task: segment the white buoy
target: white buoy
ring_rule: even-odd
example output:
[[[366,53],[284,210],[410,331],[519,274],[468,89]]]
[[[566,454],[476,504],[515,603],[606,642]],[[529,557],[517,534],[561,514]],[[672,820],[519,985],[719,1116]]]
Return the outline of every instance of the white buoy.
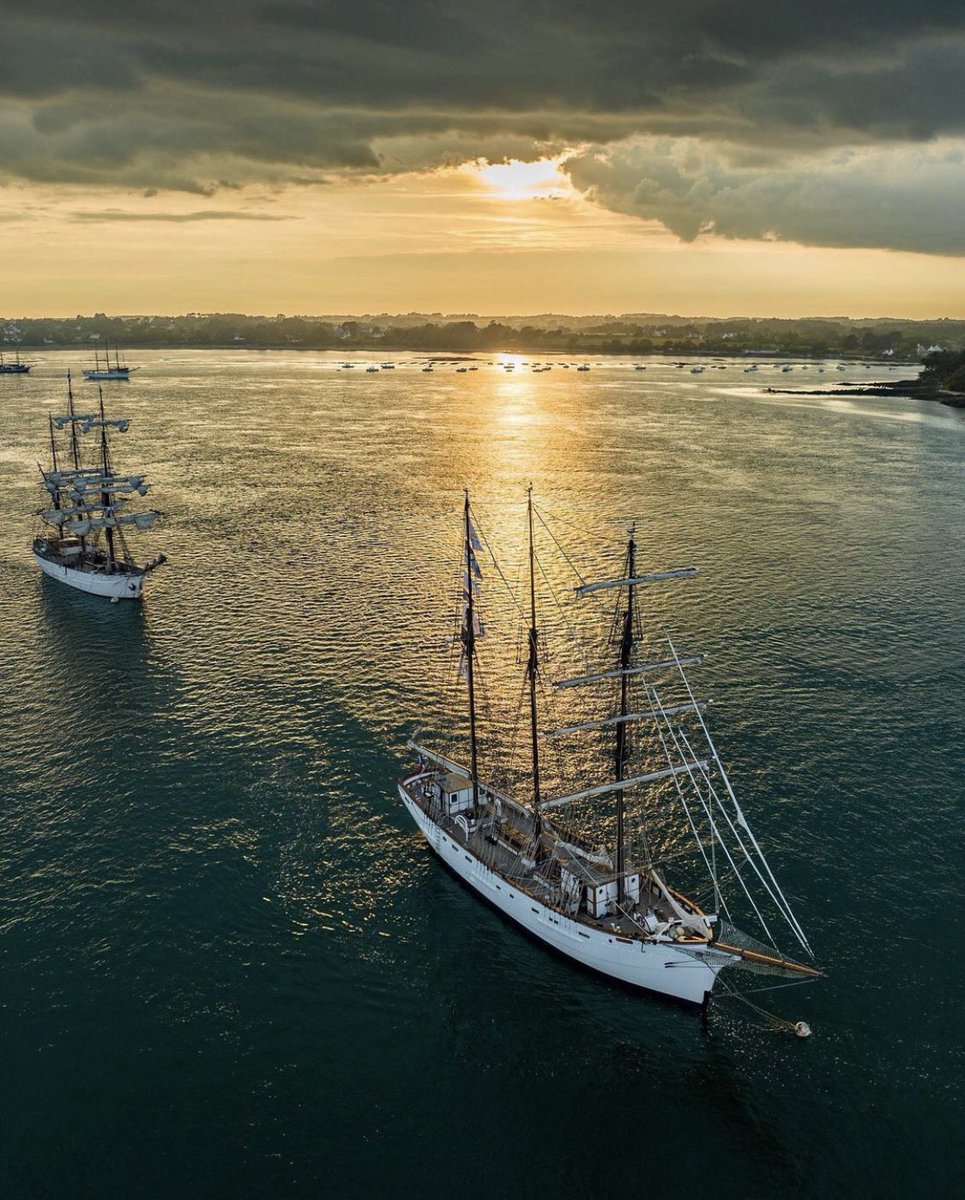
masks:
[[[119,601],[119,597],[115,596],[114,596],[112,597],[111,598],[111,603],[116,603]]]
[[[812,1030],[806,1021],[798,1021],[794,1026],[794,1031],[797,1037],[804,1038],[811,1036]]]

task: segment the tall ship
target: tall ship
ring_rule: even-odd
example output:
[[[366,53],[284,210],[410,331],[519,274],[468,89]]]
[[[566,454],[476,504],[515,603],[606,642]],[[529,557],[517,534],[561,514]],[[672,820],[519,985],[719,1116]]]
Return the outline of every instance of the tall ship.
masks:
[[[113,362],[111,360],[109,343],[105,343],[102,357],[95,342],[94,349],[94,367],[82,371],[85,379],[89,381],[107,381],[128,380],[132,372],[137,370],[137,367],[131,367],[122,362],[115,343]]]
[[[138,567],[128,545],[128,534],[148,531],[163,514],[156,510],[130,511],[132,504],[150,490],[142,474],[120,474],[115,467],[111,450],[112,437],[128,432],[128,418],[106,418],[102,392],[97,413],[77,414],[69,372],[67,378],[67,414],[48,417],[50,462],[47,468],[40,467],[47,505],[38,513],[47,528],[33,543],[34,560],[46,575],[81,591],[115,600],[140,600],[147,576],[166,561],[163,554]]]
[[[21,375],[29,373],[31,365],[20,361],[19,350],[15,351],[15,358],[12,362],[4,359],[3,351],[0,351],[0,375]]]
[[[809,943],[744,816],[705,721],[708,702],[695,697],[686,668],[700,665],[701,655],[680,655],[670,635],[645,631],[640,602],[641,589],[695,576],[696,567],[640,573],[634,529],[629,530],[620,577],[588,582],[578,574],[572,597],[606,602],[612,662],[585,663],[582,673],[551,681],[544,679],[542,634],[537,621],[537,579],[548,580],[534,545],[534,505],[531,488],[527,498],[528,582],[511,600],[520,618],[520,704],[512,741],[524,747],[524,766],[505,772],[490,743],[500,725],[491,715],[480,724],[481,560],[484,543],[500,580],[507,579],[465,495],[461,535],[462,599],[453,643],[468,710],[468,739],[451,727],[441,748],[417,732],[408,744],[417,762],[398,783],[400,799],[436,855],[477,894],[537,940],[603,977],[705,1008],[723,970],[731,967],[803,983],[821,976]],[[579,718],[544,728],[547,695],[563,703],[580,696]],[[569,787],[547,788],[546,757],[554,767],[549,778],[569,780]],[[780,929],[795,944],[795,958],[778,948]]]

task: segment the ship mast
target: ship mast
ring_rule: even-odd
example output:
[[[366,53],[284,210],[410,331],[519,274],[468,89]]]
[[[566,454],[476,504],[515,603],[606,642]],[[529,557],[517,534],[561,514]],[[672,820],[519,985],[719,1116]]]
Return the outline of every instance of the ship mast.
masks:
[[[80,457],[79,446],[76,429],[74,399],[72,391],[71,374],[69,369],[67,373],[68,391],[68,410],[70,417],[72,458],[75,471],[80,470]]]
[[[626,763],[629,755],[628,723],[629,673],[634,643],[634,586],[636,544],[634,538],[635,527],[631,526],[628,539],[626,576],[628,580],[627,606],[623,615],[623,628],[620,649],[620,720],[616,727],[615,760],[615,778],[618,783],[624,779]],[[616,792],[616,867],[618,878],[619,899],[623,901],[626,895],[625,812],[624,790],[619,788]]]
[[[52,467],[52,472],[57,472],[58,468],[56,446],[54,435],[53,415],[48,414],[50,444]]]
[[[71,373],[68,369],[67,375],[68,389],[68,410],[70,418],[71,442],[72,459],[75,471],[80,471],[80,452],[76,426],[74,400],[72,389]],[[79,536],[82,553],[86,557],[87,543],[86,536]]]
[[[464,508],[465,574],[465,589],[466,605],[462,633],[462,641],[468,687],[469,707],[472,793],[474,811],[478,811],[479,801],[477,754],[477,727],[474,674],[475,641],[474,590],[474,569],[469,494],[466,488]]]
[[[101,447],[103,474],[106,481],[111,473],[108,451],[108,446],[103,397],[103,390],[99,387],[101,430]],[[108,549],[108,571],[112,573],[116,560],[114,542],[114,530],[109,526],[105,525],[105,529]],[[102,507],[106,513],[112,502],[111,493],[106,489],[101,492]]]
[[[533,523],[532,484],[527,489],[528,503],[527,507],[528,515],[530,586],[530,611],[531,621],[528,638],[529,644],[529,653],[527,671],[530,693],[532,761],[533,781],[533,808],[535,816],[535,832],[538,853],[542,825],[539,762],[537,695],[538,659],[538,638],[536,614],[535,585],[535,559]]]

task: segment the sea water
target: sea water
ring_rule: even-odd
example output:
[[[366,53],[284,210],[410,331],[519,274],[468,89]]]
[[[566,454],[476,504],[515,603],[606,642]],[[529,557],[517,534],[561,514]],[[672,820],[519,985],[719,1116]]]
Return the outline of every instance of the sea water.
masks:
[[[330,354],[234,352],[145,352],[132,382],[103,385],[108,412],[134,421],[113,443],[119,468],[146,472],[166,521],[136,541],[141,558],[167,554],[138,607],[83,597],[42,576],[31,560],[49,413],[64,410],[67,354],[43,353],[30,376],[0,380],[0,699],[0,1195],[22,1197],[546,1196],[953,1196],[961,1186],[962,946],[965,668],[962,650],[965,413],[911,400],[768,394],[762,388],[865,382],[885,369],[708,370],[698,377],[663,360],[592,360],[589,372],[476,359],[476,373],[396,355],[396,370],[373,375]],[[699,565],[698,579],[651,593],[682,649],[708,654],[695,680],[715,702],[710,723],[747,815],[828,976],[819,984],[753,995],[759,1006],[813,1026],[809,1041],[773,1032],[759,1014],[730,999],[713,1002],[706,1025],[692,1011],[608,985],[524,938],[449,876],[420,841],[395,792],[413,726],[444,729],[448,707],[465,703],[445,641],[458,600],[459,519],[466,486],[513,590],[523,582],[525,489],[531,482],[541,512],[580,571],[617,570],[628,521],[636,519],[641,569]],[[511,709],[515,646],[496,621],[479,653],[495,660],[492,730]],[[548,624],[573,598],[548,565],[554,599],[540,599]],[[505,604],[506,588],[487,559],[481,604]],[[75,383],[78,412],[96,406],[95,384]]]

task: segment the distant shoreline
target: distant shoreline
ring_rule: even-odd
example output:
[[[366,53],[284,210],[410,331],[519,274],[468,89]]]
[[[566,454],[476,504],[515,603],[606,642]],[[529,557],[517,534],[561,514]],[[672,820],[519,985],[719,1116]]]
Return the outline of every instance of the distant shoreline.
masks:
[[[376,357],[387,354],[409,354],[416,358],[437,361],[471,360],[501,355],[526,355],[547,360],[565,358],[622,358],[633,361],[648,358],[659,358],[681,361],[699,358],[723,359],[745,363],[829,362],[874,363],[880,366],[921,366],[916,357],[883,357],[875,353],[831,352],[821,355],[796,350],[755,352],[742,350],[659,348],[637,351],[598,348],[563,349],[544,346],[446,350],[388,343],[384,341],[348,346],[317,346],[244,342],[201,344],[195,342],[145,343],[125,340],[120,345],[124,353],[151,351],[177,351],[323,353],[345,357],[360,354]],[[25,341],[4,347],[4,354],[11,355],[18,352],[60,354],[92,354],[90,343],[47,345]]]

